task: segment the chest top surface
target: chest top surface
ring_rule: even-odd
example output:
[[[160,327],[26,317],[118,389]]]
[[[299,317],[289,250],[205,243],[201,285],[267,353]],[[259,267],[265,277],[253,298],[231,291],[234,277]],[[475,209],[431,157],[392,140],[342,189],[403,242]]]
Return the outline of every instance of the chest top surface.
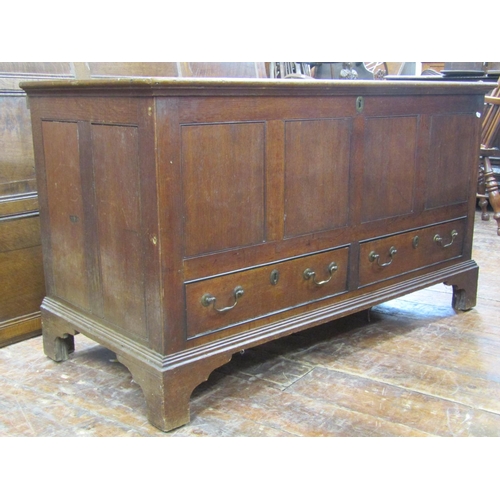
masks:
[[[302,95],[306,96],[323,95],[355,95],[359,94],[374,95],[484,94],[493,88],[494,84],[479,82],[391,81],[368,81],[356,80],[352,81],[332,80],[291,80],[219,78],[112,78],[99,80],[69,80],[33,81],[23,82],[19,85],[28,95],[65,94],[92,94],[107,93],[112,94],[172,96],[187,95],[201,96],[206,95]]]

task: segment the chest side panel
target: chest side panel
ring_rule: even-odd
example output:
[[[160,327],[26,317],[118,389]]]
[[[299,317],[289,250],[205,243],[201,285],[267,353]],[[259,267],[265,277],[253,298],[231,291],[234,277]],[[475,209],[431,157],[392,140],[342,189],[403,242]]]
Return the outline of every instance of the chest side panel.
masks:
[[[156,209],[155,167],[152,144],[153,124],[142,101],[138,99],[102,99],[98,107],[94,100],[53,98],[33,101],[34,114],[40,121],[35,120],[34,135],[37,150],[44,257],[48,295],[111,325],[130,337],[147,343],[152,330],[158,335],[161,312],[159,305],[159,278],[158,249],[152,242],[158,233]]]
[[[102,298],[102,306],[105,316],[115,324],[135,333],[139,333],[145,330],[145,294],[144,240],[141,227],[141,202],[138,148],[138,129],[133,126],[109,125],[94,124],[91,129],[93,160],[95,178],[97,225],[97,235],[99,242],[99,256]]]
[[[47,252],[54,264],[48,280],[48,292],[53,294],[85,310],[90,310],[89,287],[85,256],[82,250],[85,246],[85,214],[80,172],[80,136],[77,122],[44,121],[42,125],[44,148],[49,227],[50,241],[50,252]]]

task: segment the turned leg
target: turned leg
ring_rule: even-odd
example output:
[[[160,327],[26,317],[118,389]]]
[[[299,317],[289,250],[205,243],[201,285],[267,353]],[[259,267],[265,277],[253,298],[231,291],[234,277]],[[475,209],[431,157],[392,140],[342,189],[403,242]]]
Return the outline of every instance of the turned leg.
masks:
[[[484,157],[484,165],[485,189],[490,203],[493,208],[494,214],[494,218],[497,222],[497,234],[500,235],[500,193],[498,184],[495,178],[494,173],[491,166],[491,161],[489,157]]]
[[[167,432],[190,422],[189,400],[193,390],[201,383],[207,379],[212,371],[230,360],[231,356],[228,352],[202,360],[198,359],[193,363],[178,365],[169,369],[154,368],[151,364],[122,354],[117,354],[118,361],[127,367],[131,373],[135,382],[139,384],[145,396],[149,422],[162,431]]]
[[[470,270],[452,277],[445,284],[453,287],[452,306],[455,310],[464,311],[472,309],[476,304],[479,267],[476,267]]]
[[[486,190],[484,174],[484,165],[480,164],[478,176],[478,180],[477,195],[479,199],[479,205],[481,209],[481,217],[483,221],[489,221],[489,215],[487,211],[488,203],[488,198],[486,195]]]

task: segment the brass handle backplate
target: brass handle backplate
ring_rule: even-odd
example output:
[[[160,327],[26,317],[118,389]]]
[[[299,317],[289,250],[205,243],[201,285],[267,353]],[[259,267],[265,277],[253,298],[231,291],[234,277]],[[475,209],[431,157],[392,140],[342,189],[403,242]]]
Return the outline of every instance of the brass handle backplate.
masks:
[[[304,280],[308,280],[312,279],[312,280],[317,286],[321,286],[326,284],[331,281],[334,272],[338,270],[338,266],[335,262],[331,262],[328,267],[329,278],[325,280],[319,281],[316,280],[316,273],[312,270],[309,268],[305,269],[303,273]]]
[[[450,234],[451,238],[451,239],[448,243],[444,244],[443,242],[443,238],[439,236],[439,234],[434,235],[434,241],[439,245],[444,248],[451,246],[458,235],[458,233],[456,230],[452,230]]]
[[[374,251],[370,252],[369,257],[370,262],[376,262],[376,264],[380,267],[386,267],[392,264],[394,255],[397,253],[397,249],[393,246],[389,249],[389,252],[390,260],[386,262],[382,263],[380,263],[380,255]]]
[[[202,296],[201,303],[204,307],[208,307],[212,305],[214,310],[221,313],[228,311],[232,309],[237,305],[238,301],[244,294],[244,290],[241,286],[237,286],[233,291],[234,302],[233,305],[218,309],[216,306],[216,297],[211,294],[205,294]]]

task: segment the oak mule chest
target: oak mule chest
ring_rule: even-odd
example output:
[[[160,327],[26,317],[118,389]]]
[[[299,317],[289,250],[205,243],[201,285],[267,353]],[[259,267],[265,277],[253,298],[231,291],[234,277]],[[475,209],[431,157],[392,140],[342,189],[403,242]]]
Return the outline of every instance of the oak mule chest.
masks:
[[[74,350],[74,335],[80,332],[115,352],[145,393],[149,422],[165,432],[188,422],[190,393],[216,368],[229,361],[233,353],[367,308],[442,281],[453,287],[453,307],[463,311],[475,306],[478,268],[471,255],[481,115],[487,86],[479,83],[408,82],[242,79],[179,79],[175,78],[37,82],[21,84],[28,96],[31,111],[40,206],[46,294],[41,309],[45,353],[58,362]]]

